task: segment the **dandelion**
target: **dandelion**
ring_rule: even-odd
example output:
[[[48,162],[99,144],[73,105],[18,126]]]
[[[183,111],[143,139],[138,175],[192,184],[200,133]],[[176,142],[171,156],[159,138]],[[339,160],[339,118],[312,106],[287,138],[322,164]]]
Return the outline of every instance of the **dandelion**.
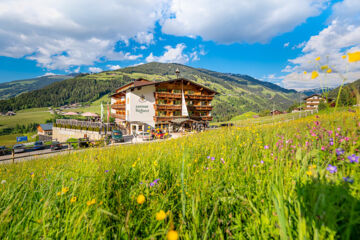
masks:
[[[305,76],[307,73],[305,70],[304,72]]]
[[[332,71],[332,69],[330,67],[327,71],[327,73],[331,73]]]
[[[61,194],[61,192],[57,192],[57,196],[60,196]]]
[[[306,173],[308,176],[312,176],[313,175],[312,171],[306,171]]]
[[[343,54],[342,59],[346,59],[346,57],[348,56],[344,55]]]
[[[160,211],[156,213],[156,220],[160,221],[165,219],[166,217],[166,213],[162,210],[160,210]]]
[[[356,62],[360,61],[360,51],[356,51],[358,52],[348,53],[349,58],[348,59],[349,62]]]
[[[142,194],[140,194],[137,198],[137,203],[139,204],[143,204],[145,201],[146,200],[144,195]]]
[[[90,206],[96,203],[96,199],[91,199],[93,200],[87,201],[87,206]]]
[[[320,74],[316,71],[313,71],[311,75],[311,79],[316,79],[319,75]]]
[[[329,68],[328,65],[323,65],[322,67],[321,65],[321,70],[325,70]]]
[[[70,199],[70,203],[75,203],[77,201],[77,197],[73,196],[75,197],[73,197]]]
[[[170,230],[167,234],[167,239],[170,240],[177,240],[179,236],[177,232],[174,230]]]
[[[337,172],[337,167],[330,164],[329,164],[327,168],[325,169],[328,170],[331,174],[332,172],[332,174]]]
[[[355,181],[349,177],[343,177],[343,179],[345,182],[352,183]]]
[[[321,60],[320,59],[320,56],[314,59],[317,61]]]
[[[64,194],[69,191],[69,188],[67,187],[63,187],[61,191],[62,194]]]
[[[351,155],[347,157],[349,159],[350,163],[356,163],[354,162],[358,163],[359,161],[359,156],[357,156],[354,154]]]

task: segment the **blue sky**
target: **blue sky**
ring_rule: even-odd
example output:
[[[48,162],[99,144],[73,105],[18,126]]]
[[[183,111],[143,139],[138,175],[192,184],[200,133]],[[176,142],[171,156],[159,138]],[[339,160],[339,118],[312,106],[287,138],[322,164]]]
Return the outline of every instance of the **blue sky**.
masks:
[[[360,4],[355,0],[334,1],[320,0],[261,0],[247,1],[225,0],[220,3],[210,0],[161,0],[107,1],[80,0],[75,4],[65,0],[60,3],[54,1],[36,0],[29,3],[24,0],[4,1],[0,2],[0,61],[0,82],[29,78],[50,74],[66,74],[74,72],[94,72],[125,67],[153,61],[164,62],[175,62],[222,72],[246,74],[262,80],[276,83],[286,88],[305,89],[320,87],[320,83],[303,76],[303,72],[317,70],[319,64],[330,64],[336,71],[332,74],[324,75],[329,86],[340,85],[341,79],[338,73],[345,73],[350,82],[360,78],[360,65],[356,64],[349,67],[341,58],[346,52],[360,50]],[[321,62],[314,61],[316,56],[321,56]]]

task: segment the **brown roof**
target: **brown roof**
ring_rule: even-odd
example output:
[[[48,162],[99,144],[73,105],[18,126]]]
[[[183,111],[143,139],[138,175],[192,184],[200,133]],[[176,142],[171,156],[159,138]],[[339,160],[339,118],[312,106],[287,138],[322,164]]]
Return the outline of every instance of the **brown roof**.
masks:
[[[116,90],[116,93],[115,93],[109,96],[113,96],[126,90],[130,89],[130,90],[135,88],[137,87],[151,85],[159,85],[159,84],[172,82],[179,81],[186,81],[191,83],[215,94],[219,94],[218,92],[204,86],[188,79],[182,78],[175,79],[164,81],[155,82],[140,78],[130,83],[124,85]],[[123,90],[119,91],[117,91],[121,89]]]

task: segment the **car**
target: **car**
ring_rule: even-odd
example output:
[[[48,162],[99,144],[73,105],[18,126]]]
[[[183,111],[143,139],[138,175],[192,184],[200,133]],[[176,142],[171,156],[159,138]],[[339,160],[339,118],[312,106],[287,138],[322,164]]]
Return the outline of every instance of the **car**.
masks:
[[[123,134],[121,130],[114,130],[116,129],[112,130],[111,135],[111,142],[113,143],[120,142],[124,142],[124,139]]]
[[[139,136],[145,141],[149,141],[153,139],[154,135],[148,132],[142,132],[137,136]]]
[[[15,144],[13,147],[14,153],[21,153],[25,151],[25,146],[22,144]]]
[[[45,146],[43,142],[41,141],[36,141],[32,149],[33,150],[41,150],[45,148]]]
[[[62,149],[62,147],[61,143],[57,141],[55,141],[51,142],[51,144],[50,149],[53,150],[58,150]]]
[[[10,154],[11,153],[11,149],[8,148],[4,146],[0,146],[0,156]]]
[[[153,132],[154,138],[160,139],[164,139],[167,135],[163,130],[159,129],[158,129],[154,131]]]

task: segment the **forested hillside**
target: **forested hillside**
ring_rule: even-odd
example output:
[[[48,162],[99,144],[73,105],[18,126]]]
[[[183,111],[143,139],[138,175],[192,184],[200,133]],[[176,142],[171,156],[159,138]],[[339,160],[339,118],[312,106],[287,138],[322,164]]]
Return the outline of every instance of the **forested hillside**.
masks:
[[[213,102],[214,107],[213,114],[215,121],[224,121],[248,111],[258,112],[262,110],[276,108],[282,110],[286,109],[293,104],[294,99],[298,99],[298,94],[293,90],[284,89],[277,85],[267,82],[260,81],[248,76],[244,75],[220,73],[204,69],[198,69],[179,64],[150,63],[132,67],[112,71],[106,71],[100,73],[80,76],[51,84],[41,89],[22,94],[19,96],[6,100],[0,101],[0,111],[16,110],[21,109],[37,107],[60,106],[66,104],[78,102],[91,102],[96,100],[103,96],[112,92],[117,88],[128,82],[141,77],[149,80],[160,81],[176,78],[175,71],[178,67],[181,76],[218,91],[220,95],[216,96]]]

